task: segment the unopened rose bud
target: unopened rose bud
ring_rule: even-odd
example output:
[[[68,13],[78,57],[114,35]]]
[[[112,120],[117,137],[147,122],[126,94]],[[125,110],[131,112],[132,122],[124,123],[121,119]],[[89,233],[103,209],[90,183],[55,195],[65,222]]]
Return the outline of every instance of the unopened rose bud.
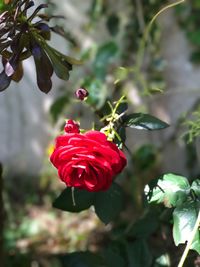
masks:
[[[68,133],[78,133],[80,132],[79,128],[79,124],[76,122],[72,120],[68,120],[66,123],[66,124],[64,128],[65,132]]]
[[[76,90],[75,94],[77,98],[78,99],[82,101],[86,98],[89,94],[87,90],[83,88],[80,88]]]

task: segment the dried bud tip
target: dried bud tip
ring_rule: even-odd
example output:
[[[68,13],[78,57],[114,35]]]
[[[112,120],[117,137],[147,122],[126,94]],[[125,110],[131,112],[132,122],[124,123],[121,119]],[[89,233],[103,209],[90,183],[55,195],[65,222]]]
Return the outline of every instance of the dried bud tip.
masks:
[[[89,94],[87,90],[83,88],[80,88],[76,90],[75,94],[77,98],[78,99],[82,101],[86,98]]]
[[[76,122],[72,120],[68,120],[66,123],[66,124],[64,128],[65,132],[68,133],[78,133],[80,132],[79,128],[79,124]]]

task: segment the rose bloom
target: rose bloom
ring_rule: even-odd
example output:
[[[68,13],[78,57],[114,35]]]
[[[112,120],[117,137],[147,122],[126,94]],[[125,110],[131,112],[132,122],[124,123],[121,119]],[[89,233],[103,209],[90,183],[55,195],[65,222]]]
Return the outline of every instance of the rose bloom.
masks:
[[[106,191],[111,185],[114,177],[123,170],[127,162],[125,155],[113,142],[107,140],[107,138],[105,134],[98,131],[92,130],[82,134],[77,131],[77,124],[70,119],[65,126],[65,130],[69,129],[68,124],[70,125],[70,131],[68,131],[63,135],[61,135],[56,138],[55,147],[50,159],[53,164],[58,170],[58,174],[61,180],[69,187],[75,187],[93,192],[98,191]],[[74,124],[74,132],[72,127]]]

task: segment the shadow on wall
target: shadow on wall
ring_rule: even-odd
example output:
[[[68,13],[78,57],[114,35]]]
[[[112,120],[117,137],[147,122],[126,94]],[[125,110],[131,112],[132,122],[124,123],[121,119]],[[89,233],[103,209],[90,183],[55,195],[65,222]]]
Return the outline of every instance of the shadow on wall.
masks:
[[[25,74],[23,80],[19,83],[12,82],[9,88],[3,92],[0,93],[0,139],[0,160],[8,171],[12,174],[23,173],[35,174],[39,171],[43,161],[44,151],[49,141],[50,137],[49,125],[47,116],[48,106],[52,99],[54,92],[48,95],[41,93],[36,86],[34,66],[30,60],[29,60],[24,63]]]

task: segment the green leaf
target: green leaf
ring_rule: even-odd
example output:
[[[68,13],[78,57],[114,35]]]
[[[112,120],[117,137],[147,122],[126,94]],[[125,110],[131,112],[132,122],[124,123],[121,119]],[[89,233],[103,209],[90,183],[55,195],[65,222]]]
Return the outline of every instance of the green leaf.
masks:
[[[117,130],[117,132],[120,138],[120,141],[119,138],[115,136],[114,143],[118,145],[117,146],[121,149],[122,149],[124,144],[126,140],[126,129],[123,127],[119,127]]]
[[[5,5],[4,0],[0,0],[0,13],[6,10],[7,8],[8,10],[8,6],[11,4],[6,4]]]
[[[126,250],[128,258],[128,267],[148,267],[152,266],[152,261],[153,259],[148,247],[148,246],[145,240],[137,240],[136,242],[130,243],[126,245]]]
[[[70,62],[66,61],[62,54],[60,53],[56,53],[54,49],[47,45],[45,45],[45,50],[51,60],[52,64],[53,64],[53,68],[56,74],[60,79],[67,80],[69,79],[69,71],[72,70],[72,64]]]
[[[114,83],[116,84],[121,81],[125,80],[128,76],[129,72],[128,68],[122,67],[120,67],[116,69],[114,75],[115,81]]]
[[[62,96],[56,99],[54,103],[52,105],[50,109],[50,113],[52,117],[54,122],[56,121],[66,105],[69,103],[69,99],[67,95],[63,96]]]
[[[111,247],[108,248],[107,248],[103,251],[102,255],[105,260],[106,264],[110,267],[125,267],[126,265],[125,260],[120,256],[119,251],[118,251]]]
[[[184,177],[173,174],[165,174],[162,178],[158,179],[156,185],[154,184],[152,189],[151,184],[150,184],[145,187],[145,193],[148,197],[150,199],[148,199],[150,203],[154,202],[159,203],[164,203],[165,206],[168,207],[176,206],[183,203],[186,200],[190,187],[188,180]],[[155,183],[155,181],[152,182]]]
[[[199,64],[200,62],[200,51],[199,50],[195,50],[191,53],[190,58],[190,60],[195,64]]]
[[[191,186],[191,190],[193,190],[196,196],[200,199],[200,179],[196,179],[195,182],[194,180]]]
[[[164,122],[157,118],[148,114],[138,113],[135,113],[131,114],[124,116],[122,122],[125,127],[127,127],[139,129],[152,130],[156,130],[163,129],[169,126],[166,122]]]
[[[158,229],[159,225],[159,220],[158,215],[160,215],[153,210],[145,214],[141,219],[137,220],[133,226],[128,233],[128,237],[129,236],[137,238],[146,238],[150,236]]]
[[[97,110],[101,109],[104,105],[106,101],[108,94],[108,90],[104,83],[101,80],[97,79],[86,79],[83,84],[83,88],[87,88],[87,90],[89,94],[87,98],[86,103],[90,105],[92,107]]]
[[[138,150],[134,153],[133,159],[139,171],[146,171],[150,169],[154,166],[155,166],[156,161],[158,152],[154,146],[149,144],[145,144],[145,145],[140,146]]]
[[[4,5],[3,1],[0,1],[0,11],[2,11],[4,7]]]
[[[200,30],[195,30],[197,31],[193,30],[195,31],[188,32],[188,37],[191,42],[195,45],[198,45],[199,47],[200,43]]]
[[[92,204],[93,206],[94,198],[94,193],[86,191],[86,190],[74,188],[74,197],[75,203],[73,203],[73,201],[72,188],[66,188],[60,195],[53,203],[53,207],[54,207],[61,210],[71,212],[79,212],[88,209]]]
[[[100,192],[96,193],[95,197],[94,208],[95,206],[95,211],[100,220],[106,224],[107,224],[114,219],[115,219],[122,209],[123,207],[123,193],[121,188],[118,184],[114,183],[113,183],[111,187],[106,191],[104,192]]]
[[[97,52],[95,60],[93,64],[93,67],[96,77],[100,79],[104,79],[106,74],[107,66],[111,61],[112,59],[116,54],[118,50],[118,49],[117,45],[113,42],[109,42],[105,44],[101,46],[100,46]]]
[[[61,262],[63,267],[108,267],[105,263],[103,259],[103,258],[96,254],[87,251],[85,252],[76,252],[65,255],[60,257]]]
[[[173,213],[173,235],[174,241],[177,247],[181,243],[185,244],[184,243],[189,240],[190,237],[197,219],[198,214],[200,206],[200,202],[187,202],[182,205],[178,207],[176,207]],[[191,249],[196,250],[200,255],[200,239],[199,230],[198,230],[195,236],[192,244]]]
[[[39,37],[35,32],[34,35],[33,35],[36,40],[36,41],[45,51],[49,57],[53,65],[54,70],[56,74],[60,79],[67,80],[69,79],[69,71],[72,70],[72,65],[77,65],[82,64],[82,62],[73,58],[66,56],[47,44],[44,38],[42,38],[40,34]]]
[[[160,256],[155,260],[155,264],[154,267],[169,267],[171,266],[170,259],[169,255],[168,254],[164,254]]]

